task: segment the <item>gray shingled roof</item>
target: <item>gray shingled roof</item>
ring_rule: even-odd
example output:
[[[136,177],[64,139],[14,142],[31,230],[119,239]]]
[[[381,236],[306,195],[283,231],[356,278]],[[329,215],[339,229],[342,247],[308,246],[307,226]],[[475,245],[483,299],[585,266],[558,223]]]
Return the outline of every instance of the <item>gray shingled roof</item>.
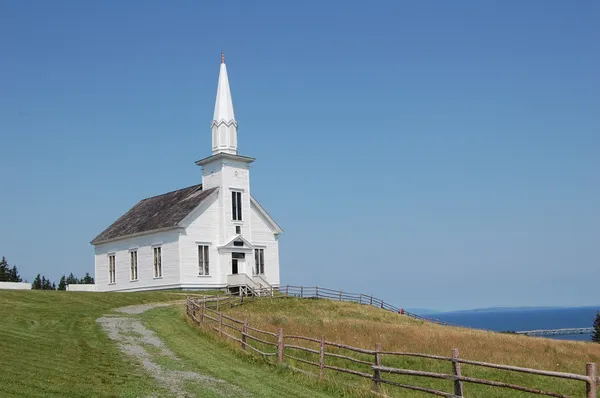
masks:
[[[91,241],[92,245],[117,238],[123,238],[133,234],[174,227],[181,221],[217,188],[213,188],[206,190],[202,190],[202,184],[198,184],[193,186],[156,196],[148,198],[142,200]]]

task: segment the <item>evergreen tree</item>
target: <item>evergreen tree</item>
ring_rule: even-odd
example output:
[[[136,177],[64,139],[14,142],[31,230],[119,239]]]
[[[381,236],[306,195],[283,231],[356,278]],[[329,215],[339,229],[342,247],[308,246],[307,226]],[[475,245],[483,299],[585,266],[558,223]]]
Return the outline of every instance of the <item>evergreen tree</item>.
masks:
[[[52,287],[49,279],[47,279],[44,277],[42,277],[42,289],[45,290],[52,290]]]
[[[32,289],[38,290],[42,289],[42,284],[41,275],[39,274],[38,273],[34,280],[32,285]]]
[[[86,272],[85,276],[82,280],[82,283],[85,284],[94,284],[94,278],[88,273],[90,272]]]
[[[52,282],[51,290],[56,290],[56,286],[54,282]]]
[[[9,281],[12,282],[22,282],[22,279],[19,274],[16,266],[13,266],[11,270],[10,268],[9,275]]]
[[[66,277],[63,275],[60,280],[58,286],[58,290],[64,291],[65,289],[66,291]]]
[[[67,276],[66,284],[78,284],[79,282],[77,278],[72,274],[74,273],[70,273],[68,277]]]
[[[594,330],[592,334],[592,341],[598,343],[600,343],[600,312],[597,312],[593,325]]]
[[[42,276],[40,289],[43,290],[47,289],[46,288],[47,281],[46,280],[45,276]]]
[[[3,256],[1,260],[0,261],[0,281],[9,281],[9,266],[4,256]]]

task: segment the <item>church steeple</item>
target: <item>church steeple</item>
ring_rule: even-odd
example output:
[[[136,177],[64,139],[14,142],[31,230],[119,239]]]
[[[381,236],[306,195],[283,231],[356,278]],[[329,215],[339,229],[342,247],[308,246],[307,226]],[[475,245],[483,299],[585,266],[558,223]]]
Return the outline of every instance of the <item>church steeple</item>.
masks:
[[[211,125],[212,131],[212,151],[213,155],[219,153],[227,153],[237,155],[237,131],[238,125],[235,119],[227,71],[223,53],[221,53],[221,61],[216,100],[215,105],[213,121]]]

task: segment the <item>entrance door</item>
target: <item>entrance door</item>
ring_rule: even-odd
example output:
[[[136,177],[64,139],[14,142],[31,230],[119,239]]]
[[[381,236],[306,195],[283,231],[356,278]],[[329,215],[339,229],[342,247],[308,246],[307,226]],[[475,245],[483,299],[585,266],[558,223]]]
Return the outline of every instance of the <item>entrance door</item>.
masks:
[[[240,269],[244,267],[243,266],[245,258],[245,254],[243,253],[234,253],[236,252],[232,253],[232,274],[238,274]]]

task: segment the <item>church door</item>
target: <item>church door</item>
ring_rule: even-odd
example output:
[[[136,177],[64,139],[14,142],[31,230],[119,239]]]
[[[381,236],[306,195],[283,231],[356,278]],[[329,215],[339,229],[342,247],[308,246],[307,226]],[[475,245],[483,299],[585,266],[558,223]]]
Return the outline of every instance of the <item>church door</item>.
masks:
[[[243,253],[232,253],[232,274],[238,274],[241,268],[242,270],[245,258],[245,254]]]

